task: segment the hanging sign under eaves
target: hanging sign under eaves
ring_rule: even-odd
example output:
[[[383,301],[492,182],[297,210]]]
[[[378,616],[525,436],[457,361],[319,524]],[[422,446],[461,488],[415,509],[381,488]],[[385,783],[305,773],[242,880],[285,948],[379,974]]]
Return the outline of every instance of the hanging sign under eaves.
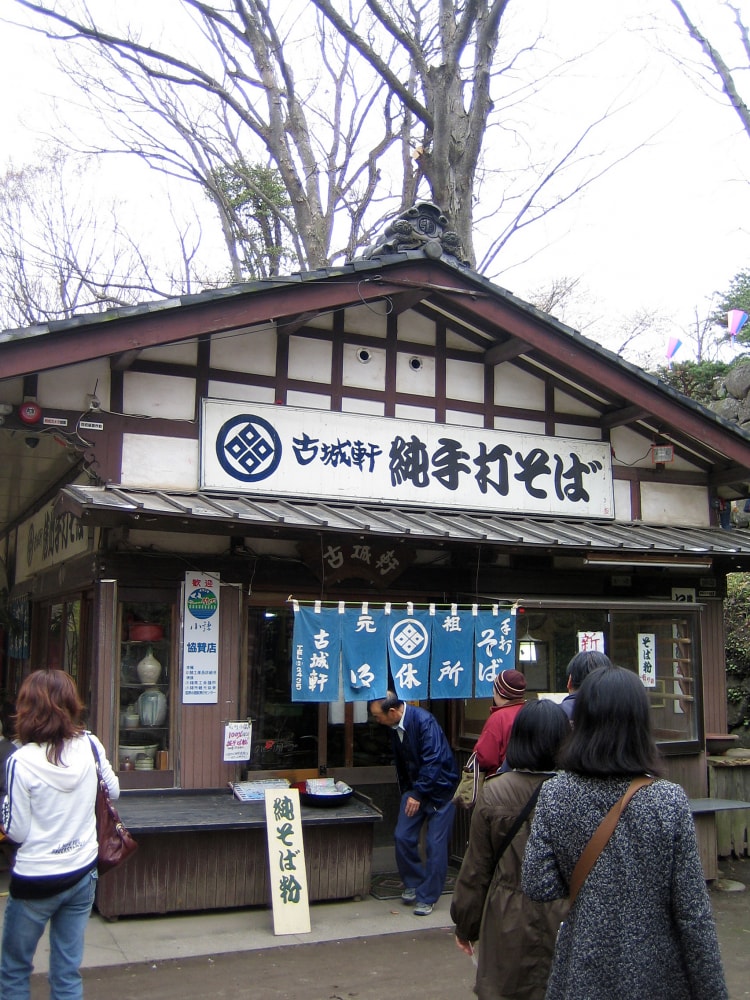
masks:
[[[269,493],[332,500],[373,501],[543,515],[613,518],[614,511],[610,449],[609,443],[320,410],[232,401],[203,400],[201,430],[201,488],[249,495]]]

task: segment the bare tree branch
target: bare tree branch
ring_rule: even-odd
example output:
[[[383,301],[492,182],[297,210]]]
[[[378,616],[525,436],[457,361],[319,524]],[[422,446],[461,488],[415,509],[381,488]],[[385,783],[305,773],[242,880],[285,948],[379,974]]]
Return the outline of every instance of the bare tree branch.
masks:
[[[672,4],[679,14],[687,29],[689,34],[700,46],[709,61],[721,83],[722,89],[739,118],[746,133],[750,136],[750,111],[740,95],[732,72],[719,51],[701,31],[688,14],[680,0],[671,0]],[[728,4],[733,11],[743,45],[750,62],[750,43],[748,39],[747,27],[743,23],[740,11]]]
[[[54,319],[69,318],[78,313],[134,304],[145,297],[164,297],[172,293],[174,285],[158,280],[149,260],[123,229],[119,221],[120,211],[116,205],[95,211],[88,197],[89,179],[65,152],[49,148],[33,167],[9,168],[0,179],[0,322],[5,326],[23,326]]]
[[[512,38],[504,31],[509,0],[315,0],[292,8],[275,0],[228,0],[220,6],[201,0],[182,0],[170,8],[169,30],[158,36],[158,15],[138,32],[117,19],[128,10],[97,0],[11,0],[62,52],[69,71],[114,137],[87,148],[137,155],[159,170],[200,185],[217,211],[233,277],[241,277],[252,239],[245,222],[214,179],[231,170],[269,215],[259,222],[267,241],[290,248],[302,267],[321,267],[370,243],[373,230],[386,215],[408,207],[419,197],[432,199],[446,213],[470,262],[475,262],[475,211],[486,215],[502,208],[505,220],[479,265],[486,268],[514,234],[582,191],[612,165],[580,181],[571,168],[585,168],[591,157],[582,146],[589,129],[558,156],[541,157],[532,125],[525,128],[518,147],[529,149],[526,182],[517,200],[485,185],[478,210],[482,178],[492,176],[482,159],[496,137],[505,142],[492,152],[499,161],[509,154],[509,103],[535,96],[557,68],[540,45],[540,32],[525,28]],[[251,166],[277,169],[287,196],[274,203],[253,180]],[[577,179],[564,190],[561,183],[574,175]],[[283,241],[272,237],[281,226]]]

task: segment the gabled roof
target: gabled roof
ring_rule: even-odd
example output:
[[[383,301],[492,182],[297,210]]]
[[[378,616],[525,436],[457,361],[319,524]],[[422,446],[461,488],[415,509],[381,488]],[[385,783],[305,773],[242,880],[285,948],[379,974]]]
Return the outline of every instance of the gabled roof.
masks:
[[[376,248],[380,256],[288,276],[242,283],[221,289],[0,333],[0,400],[3,380],[109,356],[112,367],[126,369],[142,349],[181,342],[201,336],[273,324],[292,335],[324,313],[385,301],[396,314],[412,309],[442,324],[488,366],[509,363],[583,403],[597,415],[594,420],[606,429],[626,425],[648,441],[673,443],[676,453],[695,466],[702,481],[727,497],[750,495],[750,434],[584,336],[459,263],[457,257],[410,248],[389,252],[390,243]]]
[[[519,329],[528,334],[540,323],[577,350],[585,350],[649,385],[666,396],[749,440],[750,435],[660,380],[467,267],[457,265],[444,257],[427,263],[423,252],[411,250],[290,275],[233,284],[222,288],[48,322],[24,328],[0,331],[1,379],[117,353],[117,349],[137,350],[187,339],[202,333],[220,332],[257,322],[258,310],[250,309],[254,318],[245,313],[251,299],[266,305],[282,296],[297,309],[296,297],[312,306],[307,289],[318,285],[323,293],[315,296],[318,311],[329,312],[339,307],[391,297],[401,312],[405,305],[398,300],[408,300],[410,307],[427,302],[427,308],[455,319],[458,325],[476,323],[478,317],[489,315],[490,310],[476,308],[479,301],[495,301],[517,316]],[[543,350],[540,343],[508,338],[500,328],[483,334],[493,364]],[[38,366],[31,368],[27,359],[36,347],[51,352],[46,358],[37,355]],[[63,337],[68,349],[62,359],[54,348]],[[435,281],[442,268],[450,275],[448,281]],[[357,296],[351,296],[351,279],[357,280]],[[343,280],[340,293],[333,293],[333,284]],[[271,314],[277,321],[285,314],[282,310]],[[210,311],[218,314],[213,320],[205,321]],[[565,364],[564,350],[556,359]],[[464,308],[456,308],[464,295]]]

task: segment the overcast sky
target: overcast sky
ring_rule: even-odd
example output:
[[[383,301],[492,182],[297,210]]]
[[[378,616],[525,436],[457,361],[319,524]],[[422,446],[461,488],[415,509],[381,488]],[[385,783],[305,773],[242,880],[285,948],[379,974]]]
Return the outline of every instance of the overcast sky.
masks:
[[[584,124],[592,106],[601,109],[614,99],[623,106],[597,140],[605,151],[632,149],[652,135],[648,148],[640,150],[591,187],[583,197],[555,211],[546,224],[532,227],[513,243],[493,271],[494,280],[523,297],[561,275],[581,277],[588,305],[577,314],[561,316],[594,338],[617,318],[641,309],[657,310],[675,325],[658,334],[659,341],[686,328],[696,310],[705,315],[713,292],[726,289],[733,274],[750,265],[750,142],[734,113],[658,50],[660,41],[697,58],[697,47],[653,23],[654,12],[675,26],[674,12],[668,0],[631,0],[626,4],[592,0],[515,0],[516,16],[539,15],[548,6],[546,38],[560,55],[591,51],[569,77],[549,91],[537,110],[541,129]],[[3,137],[0,156],[20,164],[31,158],[39,132],[49,125],[56,94],[65,92],[42,45],[30,33],[10,28],[0,31],[0,130]],[[730,37],[731,20],[721,16],[720,0],[685,0],[687,6],[714,17],[705,24],[719,42]],[[144,191],[151,181],[146,171],[129,174]],[[676,361],[690,357],[687,341]]]

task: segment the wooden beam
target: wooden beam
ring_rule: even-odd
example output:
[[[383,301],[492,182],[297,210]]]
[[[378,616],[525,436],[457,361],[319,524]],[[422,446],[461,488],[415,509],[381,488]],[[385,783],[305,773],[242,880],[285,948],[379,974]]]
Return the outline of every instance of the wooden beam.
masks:
[[[734,466],[712,473],[709,477],[709,481],[710,485],[715,486],[746,484],[750,484],[750,469],[735,465]]]
[[[140,356],[141,350],[132,350],[121,353],[110,358],[110,367],[112,371],[124,371],[130,369],[135,361]]]
[[[391,296],[395,314],[399,315],[413,308],[423,301],[429,294],[428,289],[415,289],[415,290],[401,293]]]
[[[611,428],[631,424],[650,416],[649,412],[638,406],[628,406],[602,413],[601,424],[602,428]]]
[[[315,311],[308,311],[279,321],[279,327],[283,326],[283,332],[288,336],[293,335],[311,320],[317,317],[319,313]]]
[[[486,351],[484,355],[485,364],[492,365],[500,364],[515,359],[520,355],[528,352],[532,349],[528,343],[516,337],[511,337],[503,343],[495,345]]]
[[[499,295],[485,294],[472,299],[462,296],[459,306],[464,313],[473,318],[474,325],[487,329],[502,329],[528,344],[536,352],[549,358],[552,366],[559,366],[564,371],[583,374],[590,384],[601,385],[604,392],[629,400],[668,428],[676,428],[716,454],[750,470],[750,441],[743,440],[742,435],[730,433],[708,414],[704,415],[688,400],[683,403],[641,377],[624,363],[619,364],[604,353],[593,352],[590,342],[572,331],[568,335],[557,329],[557,322],[527,309],[524,303]],[[432,288],[439,303],[450,296],[448,286],[455,284],[459,293],[465,289],[465,278],[446,270],[440,276],[440,285]],[[429,280],[426,262],[415,261],[408,276],[415,284]]]
[[[193,339],[203,334],[226,332],[261,324],[273,324],[291,314],[330,312],[337,308],[379,301],[403,293],[403,288],[387,280],[378,272],[367,274],[359,272],[350,277],[339,275],[330,281],[280,280],[269,287],[234,295],[210,294],[193,298],[184,305],[178,300],[166,307],[133,313],[124,318],[111,313],[105,318],[81,317],[76,321],[51,324],[52,328],[41,334],[37,327],[33,336],[22,335],[0,342],[3,379],[36,373],[112,355]]]

